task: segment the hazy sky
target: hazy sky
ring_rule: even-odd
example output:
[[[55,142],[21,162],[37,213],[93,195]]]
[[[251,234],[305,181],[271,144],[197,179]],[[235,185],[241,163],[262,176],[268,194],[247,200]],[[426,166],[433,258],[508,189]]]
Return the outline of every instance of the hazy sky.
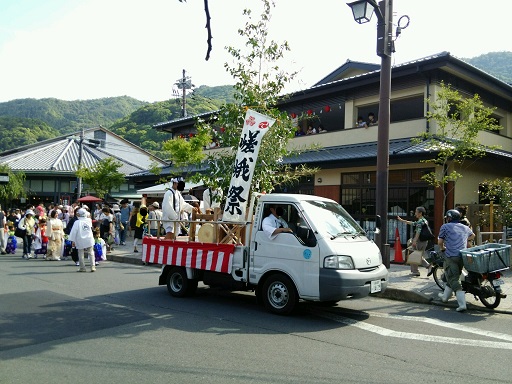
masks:
[[[145,101],[159,101],[171,98],[173,86],[185,68],[194,85],[216,86],[235,83],[223,67],[230,58],[224,47],[228,45],[241,46],[237,31],[247,21],[242,15],[243,8],[252,8],[259,15],[261,2],[257,0],[209,0],[213,38],[213,50],[209,61],[205,61],[206,47],[205,17],[202,0],[189,0],[185,3],[171,0],[0,0],[0,102],[20,98],[38,98],[53,97],[66,100],[89,99],[127,95]],[[281,66],[289,71],[301,70],[297,80],[287,91],[307,88],[343,64],[346,60],[381,63],[376,53],[376,18],[361,26],[354,22],[351,11],[344,0],[276,0],[277,4],[272,13],[271,32],[276,40],[289,42],[291,49]],[[395,43],[394,63],[398,64],[444,51],[461,58],[499,51],[512,51],[512,0],[479,1],[475,0],[394,0],[394,23],[403,15],[410,16],[410,24]]]

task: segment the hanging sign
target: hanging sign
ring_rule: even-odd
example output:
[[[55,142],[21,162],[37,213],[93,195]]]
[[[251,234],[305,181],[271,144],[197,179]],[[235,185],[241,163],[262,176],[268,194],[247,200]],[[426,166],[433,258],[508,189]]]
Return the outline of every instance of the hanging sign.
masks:
[[[275,122],[275,119],[257,112],[249,109],[246,114],[233,171],[225,205],[223,216],[223,221],[232,222],[245,222],[247,203],[248,205],[250,188],[256,162],[260,148],[262,139],[265,134]]]

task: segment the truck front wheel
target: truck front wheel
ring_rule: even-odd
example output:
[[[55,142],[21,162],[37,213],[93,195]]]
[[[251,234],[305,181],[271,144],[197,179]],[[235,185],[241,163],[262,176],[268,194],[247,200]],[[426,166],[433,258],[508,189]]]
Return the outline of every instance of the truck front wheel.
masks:
[[[169,272],[167,276],[167,284],[168,292],[174,297],[184,297],[189,296],[193,294],[197,288],[197,280],[190,280],[187,278],[186,269],[178,267],[173,267]]]
[[[264,283],[261,293],[261,298],[266,309],[275,314],[284,315],[290,314],[295,308],[298,302],[298,295],[294,285],[290,278],[282,274],[275,274],[268,277]]]

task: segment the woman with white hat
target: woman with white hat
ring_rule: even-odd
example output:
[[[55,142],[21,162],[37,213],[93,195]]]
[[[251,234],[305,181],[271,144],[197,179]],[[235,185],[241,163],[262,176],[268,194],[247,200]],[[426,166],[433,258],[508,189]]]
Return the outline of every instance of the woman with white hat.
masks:
[[[18,228],[24,232],[23,241],[23,254],[22,258],[29,259],[33,257],[31,253],[32,243],[35,227],[35,220],[34,218],[35,214],[32,209],[28,209],[26,212],[24,217],[19,221]]]
[[[75,213],[78,219],[71,229],[69,236],[69,240],[73,242],[78,252],[79,262],[79,267],[78,272],[86,272],[84,257],[84,253],[88,253],[90,262],[91,272],[96,271],[95,262],[95,257],[93,247],[95,241],[92,229],[92,223],[91,219],[87,217],[87,211],[82,208]]]

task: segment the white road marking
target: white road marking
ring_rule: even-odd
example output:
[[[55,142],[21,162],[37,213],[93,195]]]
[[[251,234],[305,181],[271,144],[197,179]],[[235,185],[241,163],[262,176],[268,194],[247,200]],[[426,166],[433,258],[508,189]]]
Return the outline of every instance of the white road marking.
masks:
[[[420,334],[416,334],[405,332],[396,331],[348,318],[330,313],[325,312],[318,315],[320,316],[347,325],[351,326],[386,337],[392,337],[412,340],[450,344],[456,345],[481,347],[505,350],[503,349],[512,350],[512,343],[481,340],[476,340],[457,338]]]
[[[512,335],[482,330],[472,327],[467,326],[459,323],[450,323],[435,319],[423,317],[412,316],[394,315],[382,313],[372,312],[364,312],[373,317],[376,317],[393,319],[409,321],[416,321],[420,322],[427,323],[438,326],[452,329],[460,331],[479,335],[499,339],[503,341],[512,341]]]

